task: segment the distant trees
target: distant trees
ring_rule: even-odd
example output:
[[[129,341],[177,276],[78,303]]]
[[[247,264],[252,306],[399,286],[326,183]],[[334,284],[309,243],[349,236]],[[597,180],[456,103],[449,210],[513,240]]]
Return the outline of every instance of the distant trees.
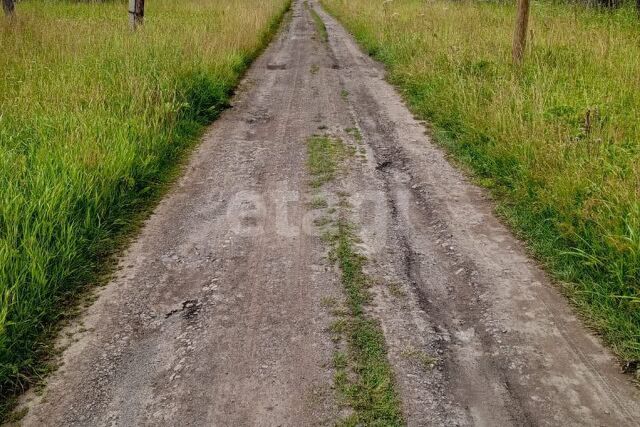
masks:
[[[512,49],[513,64],[519,65],[523,62],[526,44],[530,4],[530,0],[517,0],[517,10],[516,15]],[[588,6],[605,8],[610,9],[617,8],[625,5],[626,0],[577,0]],[[640,16],[640,0],[635,0],[635,8]]]
[[[630,6],[632,0],[583,0],[585,4],[596,7],[600,7],[606,9],[613,9],[618,8],[624,6]],[[639,15],[640,13],[640,0],[635,0],[635,8]]]
[[[606,8],[615,8],[619,7],[623,4],[623,0],[595,0],[594,3],[598,6]]]
[[[622,0],[582,0],[583,3],[589,6],[599,7],[608,9],[612,9],[621,7],[629,4],[632,1]],[[640,13],[640,0],[635,0],[635,7]]]

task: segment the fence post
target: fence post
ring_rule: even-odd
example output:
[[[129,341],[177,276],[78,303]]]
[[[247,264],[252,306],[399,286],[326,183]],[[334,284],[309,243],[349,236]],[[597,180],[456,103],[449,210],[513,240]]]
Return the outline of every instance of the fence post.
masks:
[[[522,63],[525,49],[529,14],[529,0],[518,0],[518,9],[516,17],[512,53],[514,63],[518,65]]]
[[[3,9],[6,16],[12,18],[15,14],[15,7],[14,0],[2,0],[3,5]]]
[[[144,0],[129,0],[129,18],[131,27],[134,31],[139,25],[142,25],[144,20]]]

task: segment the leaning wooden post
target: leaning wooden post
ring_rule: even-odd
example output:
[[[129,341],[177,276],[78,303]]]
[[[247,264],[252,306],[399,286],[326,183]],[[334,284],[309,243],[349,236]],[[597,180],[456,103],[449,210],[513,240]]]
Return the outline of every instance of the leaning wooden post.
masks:
[[[518,9],[516,17],[512,52],[513,62],[518,65],[522,63],[524,55],[525,49],[529,15],[529,0],[518,0]]]
[[[131,28],[134,30],[140,25],[142,25],[144,20],[144,0],[129,0],[129,15]]]
[[[3,4],[3,8],[4,12],[7,17],[12,18],[15,16],[15,7],[14,0],[2,0]]]

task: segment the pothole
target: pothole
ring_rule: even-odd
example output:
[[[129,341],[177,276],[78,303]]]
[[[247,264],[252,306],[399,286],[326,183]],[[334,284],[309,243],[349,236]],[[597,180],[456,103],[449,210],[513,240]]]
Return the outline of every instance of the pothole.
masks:
[[[177,313],[181,313],[181,316],[185,319],[190,319],[194,318],[202,307],[202,303],[200,303],[198,299],[190,299],[182,302],[181,308],[174,309],[165,314],[165,318],[168,318]]]

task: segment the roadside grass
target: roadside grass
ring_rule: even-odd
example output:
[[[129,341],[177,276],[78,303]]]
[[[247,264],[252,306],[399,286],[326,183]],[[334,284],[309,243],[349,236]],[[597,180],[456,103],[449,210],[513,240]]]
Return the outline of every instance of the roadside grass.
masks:
[[[205,124],[211,122],[224,107],[243,71],[270,39],[289,4],[289,0],[188,0],[177,2],[158,0],[148,4],[144,27],[133,34],[128,27],[125,2],[63,2],[26,0],[19,3],[15,23],[0,20],[0,249],[0,396],[6,404],[9,397],[27,386],[43,370],[42,359],[50,349],[47,339],[82,286],[95,281],[107,258],[142,211],[149,206],[166,183],[173,166],[194,142]]]
[[[512,67],[509,56],[515,7],[501,2],[459,2],[403,0],[382,3],[363,0],[321,0],[328,11],[340,19],[369,53],[387,65],[389,80],[399,88],[416,115],[431,122],[435,138],[457,160],[471,169],[479,183],[491,189],[499,203],[498,211],[529,244],[530,248],[557,278],[582,315],[622,360],[640,360],[640,120],[640,24],[631,7],[609,12],[542,1],[532,5],[531,37],[523,68]]]
[[[346,219],[350,205],[347,193],[338,192],[340,210],[335,212],[337,219],[326,216],[316,225],[325,229],[324,239],[330,247],[330,259],[336,262],[341,272],[341,280],[346,294],[345,309],[341,310],[334,308],[338,304],[335,300],[331,306],[336,319],[329,328],[335,342],[346,341],[347,347],[345,351],[335,351],[333,364],[335,371],[334,382],[339,393],[352,411],[346,418],[336,424],[340,426],[378,425],[391,426],[404,425],[399,399],[395,390],[393,372],[387,358],[385,340],[379,324],[366,313],[365,306],[372,299],[368,289],[372,283],[363,270],[367,258],[358,253],[355,244],[358,239],[353,227]],[[340,167],[340,163],[353,153],[340,139],[324,136],[313,136],[307,140],[308,158],[308,166],[312,179],[309,186],[316,189],[334,179]]]

